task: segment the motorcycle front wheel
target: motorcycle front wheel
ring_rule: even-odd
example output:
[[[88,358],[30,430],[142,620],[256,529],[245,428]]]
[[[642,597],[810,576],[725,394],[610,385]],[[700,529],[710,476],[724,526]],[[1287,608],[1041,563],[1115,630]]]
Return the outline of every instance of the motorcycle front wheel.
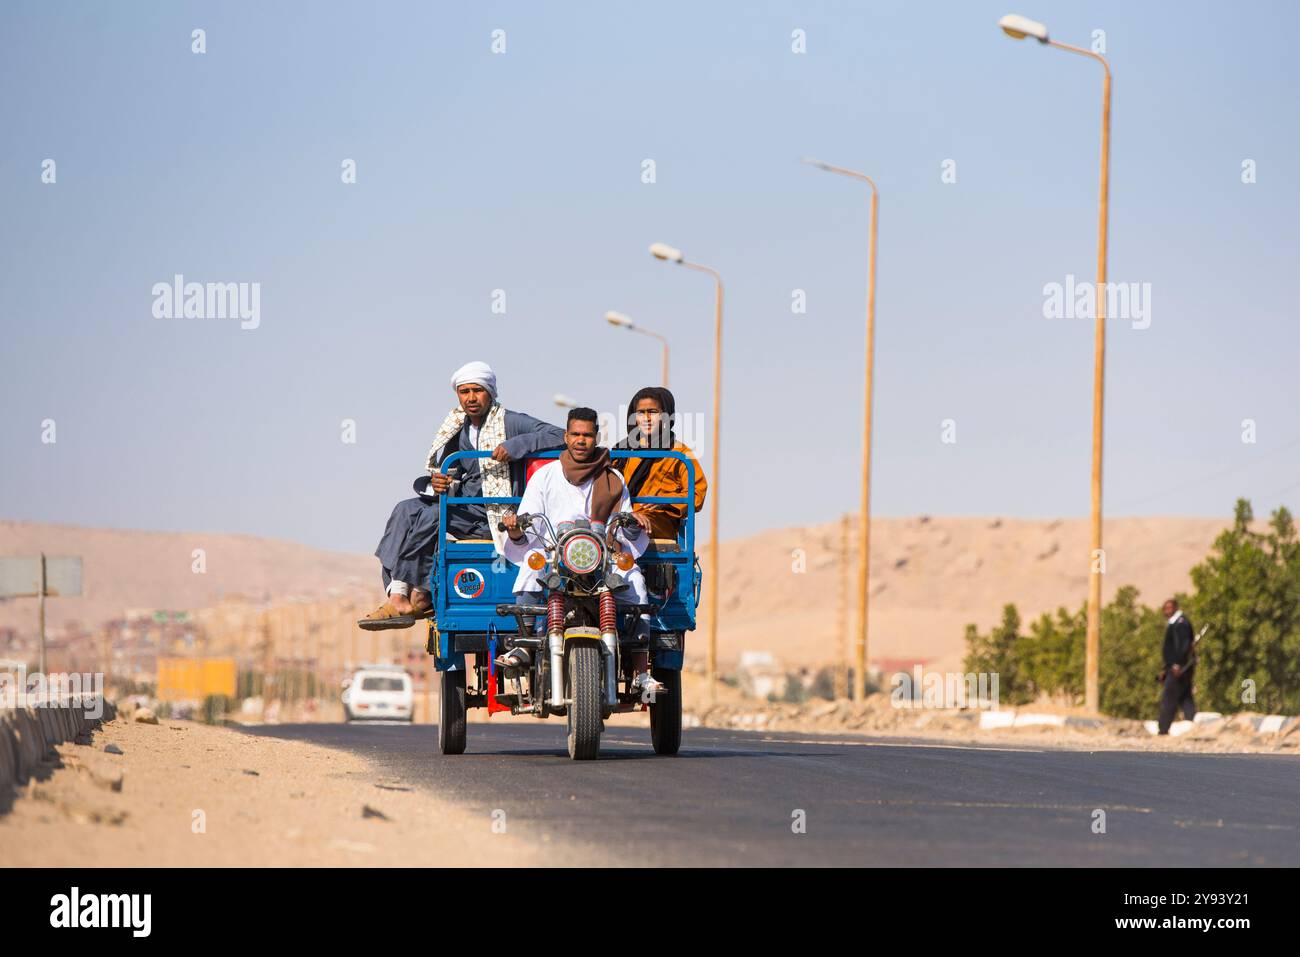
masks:
[[[568,753],[573,760],[591,760],[598,757],[603,720],[602,713],[602,660],[599,642],[574,640],[569,643],[567,667],[570,699],[567,713],[568,727]]]

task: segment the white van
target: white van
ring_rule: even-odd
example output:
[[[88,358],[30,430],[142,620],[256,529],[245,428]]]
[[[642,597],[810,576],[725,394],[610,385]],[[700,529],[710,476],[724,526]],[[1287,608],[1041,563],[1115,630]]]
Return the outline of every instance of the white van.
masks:
[[[344,681],[344,689],[341,697],[346,721],[373,719],[399,720],[409,722],[413,720],[413,687],[410,675],[401,667],[370,666],[358,669],[351,678]]]

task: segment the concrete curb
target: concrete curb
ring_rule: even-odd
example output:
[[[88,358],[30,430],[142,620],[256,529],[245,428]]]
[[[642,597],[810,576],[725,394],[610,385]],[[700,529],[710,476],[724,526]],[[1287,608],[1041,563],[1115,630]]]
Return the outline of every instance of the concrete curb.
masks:
[[[114,703],[97,695],[72,694],[63,696],[56,702],[29,704],[19,707],[0,707],[0,789],[26,784],[52,755],[56,744],[75,741],[118,716]],[[101,717],[89,717],[87,712],[98,712],[102,709]]]
[[[1111,735],[1127,738],[1143,738],[1156,732],[1156,722],[1105,716],[1064,715],[1018,708],[967,710],[909,708],[864,710],[847,702],[821,703],[807,705],[747,703],[714,706],[685,712],[694,725],[729,729],[840,734],[871,733],[975,731],[1012,734],[1023,730],[1044,733],[1060,731],[1077,741],[1079,736]],[[1226,740],[1272,748],[1300,748],[1300,716],[1272,715],[1242,712],[1228,715],[1199,711],[1195,721],[1176,721],[1170,731],[1173,738],[1186,734],[1189,741],[1205,741],[1222,736]]]
[[[1226,716],[1218,713],[1198,712],[1192,721],[1182,720],[1173,722],[1170,728],[1171,737],[1189,733],[1198,738],[1214,737],[1226,730],[1259,738],[1272,739],[1285,737],[1300,724],[1300,717],[1284,715],[1248,713],[1244,712]],[[1148,733],[1155,735],[1158,729],[1156,721],[1148,720],[1142,723]]]

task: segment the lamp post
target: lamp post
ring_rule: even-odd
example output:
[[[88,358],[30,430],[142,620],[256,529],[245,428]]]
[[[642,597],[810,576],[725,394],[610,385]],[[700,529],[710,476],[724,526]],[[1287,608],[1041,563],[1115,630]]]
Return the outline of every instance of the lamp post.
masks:
[[[1099,652],[1102,576],[1104,569],[1104,554],[1102,550],[1102,484],[1106,284],[1107,262],[1109,165],[1111,95],[1111,71],[1105,58],[1090,50],[1052,40],[1045,25],[1018,15],[1006,15],[997,24],[1007,35],[1018,40],[1032,38],[1043,44],[1097,60],[1103,67],[1097,272],[1094,300],[1095,304],[1093,402],[1089,578],[1087,614],[1085,684],[1085,707],[1094,714],[1099,708]]]
[[[709,480],[711,491],[711,513],[710,517],[711,551],[708,596],[706,603],[708,644],[707,669],[710,702],[716,702],[717,654],[717,631],[720,571],[719,513],[720,469],[719,455],[720,433],[721,358],[723,318],[723,283],[720,274],[713,268],[685,260],[681,250],[656,242],[650,248],[650,253],[659,260],[674,263],[693,270],[706,273],[713,277],[715,284],[715,337],[712,448],[712,462]]]
[[[669,385],[669,345],[667,339],[662,335],[635,324],[630,317],[622,313],[614,311],[607,311],[604,316],[605,320],[612,325],[641,333],[659,340],[662,348],[662,386],[666,389]]]
[[[871,191],[869,224],[868,279],[866,313],[865,374],[864,388],[862,466],[860,497],[860,523],[858,549],[858,633],[856,641],[853,698],[858,703],[866,697],[866,675],[868,656],[868,628],[870,537],[870,497],[875,304],[876,292],[876,263],[878,208],[878,190],[873,180],[863,173],[806,158],[804,162],[826,171],[856,179],[867,184]]]

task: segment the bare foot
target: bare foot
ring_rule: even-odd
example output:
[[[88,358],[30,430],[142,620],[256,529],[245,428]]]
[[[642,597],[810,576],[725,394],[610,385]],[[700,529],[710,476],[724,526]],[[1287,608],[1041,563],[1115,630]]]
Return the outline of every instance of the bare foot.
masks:
[[[408,597],[398,593],[394,593],[389,596],[388,601],[393,609],[402,614],[410,614],[413,610],[412,603]]]
[[[426,610],[432,607],[431,594],[428,592],[417,589],[412,590],[408,606],[414,611],[421,611]]]

